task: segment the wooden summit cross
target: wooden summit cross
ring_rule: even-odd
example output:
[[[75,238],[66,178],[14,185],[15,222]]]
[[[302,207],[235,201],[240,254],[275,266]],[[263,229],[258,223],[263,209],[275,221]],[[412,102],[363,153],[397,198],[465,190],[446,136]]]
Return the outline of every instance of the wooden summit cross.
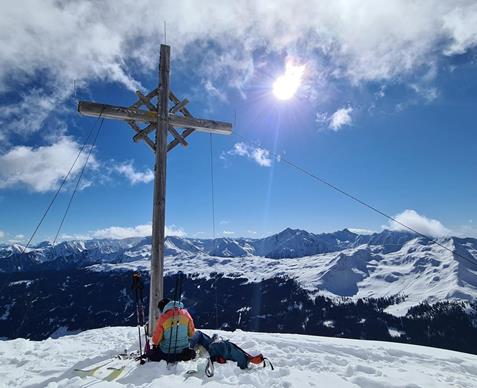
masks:
[[[152,246],[150,280],[149,327],[149,335],[152,335],[158,314],[157,304],[163,297],[163,271],[164,255],[165,221],[166,171],[167,152],[179,144],[188,147],[186,139],[191,133],[197,130],[217,134],[232,134],[232,124],[225,122],[194,118],[185,106],[190,102],[186,99],[180,101],[169,88],[170,58],[170,45],[160,45],[159,83],[158,87],[146,95],[137,90],[136,94],[140,100],[128,107],[122,107],[84,101],[79,101],[78,110],[83,115],[122,120],[126,121],[136,133],[133,138],[135,143],[143,139],[155,154],[155,169],[152,224]],[[172,134],[173,140],[168,144],[168,133]],[[155,131],[155,142],[148,136]],[[169,110],[169,99],[174,104]],[[141,128],[138,123],[146,123],[145,127]],[[152,100],[157,96],[157,106]],[[176,128],[184,128],[181,134]],[[144,105],[148,110],[138,109]]]

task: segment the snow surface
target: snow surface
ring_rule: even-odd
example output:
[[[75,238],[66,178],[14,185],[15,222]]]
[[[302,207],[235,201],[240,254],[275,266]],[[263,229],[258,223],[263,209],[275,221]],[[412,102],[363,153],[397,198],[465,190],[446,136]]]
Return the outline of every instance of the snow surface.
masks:
[[[73,370],[77,368],[86,368],[90,365],[108,359],[126,348],[131,351],[137,347],[137,329],[133,327],[113,327],[86,331],[79,334],[36,342],[22,339],[0,341],[0,387],[47,387],[51,388],[70,387],[170,387],[177,388],[202,386],[211,388],[228,386],[251,387],[424,387],[477,387],[477,356],[445,350],[404,344],[307,336],[288,334],[249,333],[241,331],[218,333],[228,338],[252,353],[261,352],[274,363],[275,370],[259,368],[243,371],[231,362],[224,365],[215,365],[215,375],[211,378],[199,375],[186,378],[185,373],[195,362],[180,363],[168,369],[165,363],[148,363],[134,369],[114,382],[104,382],[91,377],[77,377]]]

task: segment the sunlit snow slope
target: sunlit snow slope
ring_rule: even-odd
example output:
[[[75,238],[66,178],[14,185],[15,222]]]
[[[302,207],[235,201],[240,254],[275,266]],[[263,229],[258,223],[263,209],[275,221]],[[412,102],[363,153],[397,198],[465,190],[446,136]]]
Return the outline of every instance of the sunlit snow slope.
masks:
[[[305,289],[311,292],[333,297],[348,297],[354,299],[370,297],[374,298],[404,296],[403,300],[390,306],[386,311],[397,316],[405,315],[409,308],[425,301],[432,303],[444,300],[466,300],[471,301],[477,299],[477,263],[475,257],[470,256],[469,252],[475,253],[473,249],[468,248],[466,260],[435,244],[423,242],[421,238],[414,238],[391,249],[386,245],[377,245],[365,244],[335,252],[323,253],[305,257],[289,258],[269,258],[252,255],[240,257],[220,257],[201,252],[192,254],[183,251],[174,256],[167,256],[165,267],[168,274],[173,274],[181,271],[187,274],[196,274],[206,278],[216,271],[229,277],[244,277],[251,281],[259,281],[281,276],[294,279]],[[147,271],[150,265],[148,258],[122,263],[105,263],[89,267],[97,271],[126,269],[130,270],[137,269]],[[441,242],[451,250],[456,249],[453,240],[449,239]]]
[[[254,387],[448,387],[477,387],[477,356],[432,348],[382,342],[340,339],[286,334],[275,334],[236,332],[219,332],[223,336],[229,338],[252,353],[260,351],[274,362],[275,370],[259,368],[243,371],[230,362],[225,365],[216,365],[214,377],[210,378],[200,375],[187,378],[184,373],[193,366],[193,362],[180,363],[175,367],[168,369],[165,363],[149,363],[138,367],[114,382],[99,381],[92,377],[77,377],[72,369],[85,367],[99,361],[106,360],[126,348],[132,351],[137,347],[137,329],[130,327],[115,327],[87,331],[76,335],[36,342],[20,339],[0,342],[0,386],[15,387],[123,387],[221,387],[225,386]]]

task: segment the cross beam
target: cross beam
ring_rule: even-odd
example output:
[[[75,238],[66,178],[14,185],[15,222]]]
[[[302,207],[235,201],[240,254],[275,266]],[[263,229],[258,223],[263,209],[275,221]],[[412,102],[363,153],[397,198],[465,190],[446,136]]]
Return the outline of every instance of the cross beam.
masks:
[[[78,105],[78,111],[85,116],[100,116],[105,118],[121,120],[131,120],[143,122],[158,123],[158,115],[149,110],[147,111],[134,108],[110,105],[92,102],[80,101]],[[232,133],[232,125],[226,122],[181,116],[172,113],[168,113],[169,124],[175,127],[191,128],[198,131],[209,132],[227,135]],[[144,136],[149,133],[154,131],[155,126],[150,126]]]
[[[166,166],[167,160],[167,153],[179,144],[187,146],[186,138],[196,131],[228,135],[232,133],[232,124],[220,121],[198,118],[194,118],[187,108],[189,102],[187,99],[181,100],[169,89],[170,57],[170,46],[160,45],[159,83],[158,87],[145,95],[139,91],[135,93],[139,100],[128,107],[118,106],[85,101],[79,102],[78,107],[79,114],[126,121],[136,133],[133,138],[136,143],[143,139],[155,154],[155,173],[153,202],[151,268],[149,316],[149,335],[152,335],[159,314],[157,307],[159,300],[163,298],[163,275],[165,227]],[[155,141],[148,136],[155,131]],[[173,139],[168,143],[168,134],[172,135]],[[142,129],[138,123],[146,123]],[[181,134],[176,128],[184,128]],[[169,100],[174,105],[169,108]],[[154,104],[153,99],[158,101]]]

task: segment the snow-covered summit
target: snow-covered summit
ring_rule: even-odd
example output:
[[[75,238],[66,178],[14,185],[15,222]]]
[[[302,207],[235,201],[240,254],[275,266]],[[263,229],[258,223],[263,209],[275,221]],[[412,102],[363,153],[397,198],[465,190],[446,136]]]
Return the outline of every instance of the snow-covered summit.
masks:
[[[477,356],[440,349],[393,343],[285,334],[254,333],[241,331],[229,332],[217,332],[222,336],[230,339],[251,353],[261,352],[273,362],[275,369],[257,367],[246,371],[241,370],[232,362],[223,365],[215,364],[215,375],[210,379],[199,373],[188,377],[185,372],[195,366],[195,361],[179,363],[173,368],[167,368],[165,362],[151,363],[128,369],[114,382],[105,382],[90,376],[81,378],[74,372],[75,368],[85,368],[94,363],[107,360],[125,349],[132,351],[137,350],[137,329],[133,327],[110,327],[83,332],[79,334],[36,342],[20,339],[0,342],[0,383],[7,387],[84,387],[88,386],[103,387],[208,387],[212,388],[225,386],[252,387],[365,387],[473,387],[477,386]]]

